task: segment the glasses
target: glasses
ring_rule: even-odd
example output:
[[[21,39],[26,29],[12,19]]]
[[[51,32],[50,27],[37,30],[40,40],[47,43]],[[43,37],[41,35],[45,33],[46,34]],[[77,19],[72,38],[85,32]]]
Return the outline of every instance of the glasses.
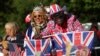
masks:
[[[50,16],[53,18],[62,18],[64,16],[64,12],[62,11],[59,12],[52,15]]]
[[[59,12],[52,15],[51,14],[51,18],[55,19],[59,18],[63,18],[64,16],[64,12],[62,11]]]
[[[34,15],[33,18],[39,18],[43,16],[44,15]]]

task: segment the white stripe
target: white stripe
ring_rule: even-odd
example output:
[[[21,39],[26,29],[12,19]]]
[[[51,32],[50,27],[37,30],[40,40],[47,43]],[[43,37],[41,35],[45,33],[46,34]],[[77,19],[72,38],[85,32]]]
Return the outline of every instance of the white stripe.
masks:
[[[94,32],[93,32],[87,41],[86,46],[90,46],[89,45],[93,39],[94,35]]]
[[[55,12],[52,6],[51,9],[53,14]]]
[[[29,35],[27,35],[28,33],[28,29],[26,32],[26,36],[25,37]],[[30,39],[28,38],[27,38],[28,40]]]
[[[46,39],[46,40],[42,48],[42,52],[43,52],[48,42],[49,40],[50,42],[50,39]]]
[[[66,39],[72,46],[73,44],[67,35],[69,33],[63,33],[65,39]]]
[[[81,44],[83,44],[83,32],[81,32],[81,38],[80,36],[81,40]]]
[[[59,10],[59,8],[56,4],[56,12],[60,11]]]
[[[26,43],[29,48],[34,55],[35,55],[34,49],[33,51],[32,49],[26,40]]]
[[[55,35],[61,44],[62,44],[62,37],[59,38],[58,34],[55,34]]]

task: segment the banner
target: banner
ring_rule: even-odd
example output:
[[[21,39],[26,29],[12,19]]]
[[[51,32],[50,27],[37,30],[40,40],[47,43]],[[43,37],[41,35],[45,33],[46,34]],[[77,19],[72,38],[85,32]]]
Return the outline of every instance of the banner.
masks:
[[[35,55],[40,56],[46,56],[44,55],[50,56],[50,52],[52,47],[51,45],[55,46],[52,48],[56,48],[56,51],[58,48],[58,52],[60,49],[60,53],[59,52],[56,54],[60,54],[62,51],[64,52],[60,55],[62,55],[67,53],[65,48],[67,47],[68,44],[72,46],[72,47],[73,48],[69,49],[71,52],[71,54],[76,53],[76,50],[78,46],[85,46],[89,48],[90,50],[92,47],[94,36],[94,32],[92,31],[84,31],[80,32],[73,32],[59,33],[51,35],[45,36],[44,35],[43,39],[37,39],[29,40],[28,36],[26,36],[25,41],[26,56],[30,55],[37,56]],[[51,42],[52,39],[53,42]],[[70,48],[70,46],[68,47]],[[67,42],[67,45],[66,44]]]

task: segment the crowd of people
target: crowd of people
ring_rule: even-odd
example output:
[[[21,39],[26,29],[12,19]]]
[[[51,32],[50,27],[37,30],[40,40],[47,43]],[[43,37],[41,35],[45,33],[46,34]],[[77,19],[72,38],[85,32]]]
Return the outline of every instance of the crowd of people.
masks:
[[[24,54],[26,53],[26,56],[73,56],[70,54],[71,53],[71,49],[76,49],[76,50],[79,50],[76,52],[76,54],[75,54],[76,56],[90,56],[91,52],[90,49],[89,50],[87,46],[80,45],[81,48],[80,49],[78,49],[78,46],[72,46],[69,44],[69,42],[66,42],[63,38],[59,38],[60,40],[57,42],[55,38],[57,37],[52,36],[53,34],[66,33],[66,32],[73,32],[74,31],[74,32],[81,32],[81,31],[84,31],[84,29],[81,23],[80,23],[80,21],[77,19],[77,17],[73,14],[72,13],[68,13],[68,12],[66,13],[66,11],[62,9],[62,7],[60,7],[60,5],[57,4],[52,4],[50,6],[49,12],[46,11],[44,7],[41,6],[37,6],[33,8],[33,11],[31,13],[27,15],[27,17],[25,18],[26,23],[29,23],[28,29],[26,30],[26,32],[24,32],[25,33],[25,35],[21,33],[19,30],[19,26],[17,25],[17,23],[14,22],[9,22],[5,24],[5,32],[7,33],[5,35],[3,39],[3,40],[1,39],[2,41],[0,41],[0,42],[2,42],[2,44],[0,43],[0,46],[2,46],[2,47],[0,47],[0,51],[4,53],[4,56],[9,56],[10,49],[9,48],[11,45],[10,44],[12,44],[12,43],[17,43],[17,46],[21,48],[20,54],[23,51],[23,56],[25,56]],[[50,47],[46,47],[47,49],[45,49],[45,51],[40,51],[40,50],[42,47],[40,48],[38,46],[43,45],[45,47],[45,44],[46,44],[45,40],[48,40],[48,42],[47,43],[49,43],[49,45],[46,45]],[[33,50],[34,49],[34,53],[31,53],[29,48],[28,48],[29,46],[27,46],[25,41],[27,41],[28,42],[31,48],[34,46]],[[90,29],[91,31],[95,31],[92,28]],[[96,35],[98,34],[99,35],[99,33],[96,33]],[[31,41],[34,41],[34,43],[31,42]],[[59,44],[58,42],[61,41]],[[39,43],[42,43],[42,44],[39,44]],[[37,48],[37,49],[34,49],[34,48]],[[18,56],[18,53],[16,54]],[[35,44],[37,42],[37,44]],[[21,56],[21,55],[19,55],[19,56]],[[97,36],[100,37],[100,36]],[[33,45],[33,46],[30,45]],[[30,54],[27,54],[30,53]],[[43,41],[44,41],[44,42]],[[32,51],[32,50],[31,50]]]

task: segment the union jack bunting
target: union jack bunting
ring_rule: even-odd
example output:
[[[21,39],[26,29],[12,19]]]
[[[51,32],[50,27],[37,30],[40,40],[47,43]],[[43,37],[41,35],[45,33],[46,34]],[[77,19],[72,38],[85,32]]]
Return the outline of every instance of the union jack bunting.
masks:
[[[69,42],[73,47],[73,45],[76,46],[81,46],[79,45],[87,46],[89,48],[93,47],[92,46],[94,36],[94,32],[92,31],[83,31],[81,32],[72,32],[62,33],[55,36],[57,37],[61,37],[59,38],[63,37],[62,38],[65,42]]]
[[[44,39],[38,39],[28,40],[26,36],[25,44],[26,46],[25,45],[26,52],[26,56],[32,56],[30,55],[35,56],[50,56],[51,48],[51,47],[50,43],[51,45],[50,38]]]
[[[21,48],[16,45],[18,44],[14,43],[10,43],[8,44],[9,50],[9,56],[23,56],[22,53]]]

